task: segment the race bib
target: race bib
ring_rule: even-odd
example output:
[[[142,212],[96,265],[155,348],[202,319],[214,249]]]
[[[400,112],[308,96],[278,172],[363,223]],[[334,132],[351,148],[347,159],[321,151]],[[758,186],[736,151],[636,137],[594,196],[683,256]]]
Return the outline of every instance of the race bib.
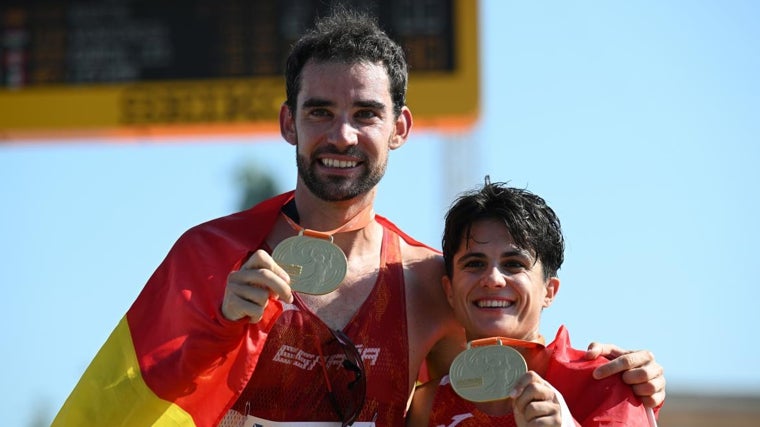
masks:
[[[243,427],[341,427],[341,423],[336,421],[295,421],[291,422],[283,421],[272,421],[248,415],[246,418]],[[357,421],[352,424],[352,427],[375,427],[375,422],[363,422]]]

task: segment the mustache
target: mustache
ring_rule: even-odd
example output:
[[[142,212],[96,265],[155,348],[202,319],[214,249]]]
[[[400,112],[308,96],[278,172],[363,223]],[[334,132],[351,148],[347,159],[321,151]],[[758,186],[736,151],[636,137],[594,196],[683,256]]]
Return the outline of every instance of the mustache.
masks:
[[[354,157],[362,161],[366,161],[366,154],[362,151],[356,146],[350,146],[342,150],[341,150],[334,146],[330,145],[319,148],[312,153],[312,158],[322,155],[328,154],[337,155],[341,155]]]

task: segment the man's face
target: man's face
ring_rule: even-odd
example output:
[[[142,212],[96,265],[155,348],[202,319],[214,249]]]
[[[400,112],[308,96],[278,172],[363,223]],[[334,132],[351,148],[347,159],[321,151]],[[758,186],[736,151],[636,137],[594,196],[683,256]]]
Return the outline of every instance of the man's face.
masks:
[[[300,91],[298,95],[296,118],[290,117],[290,111],[281,112],[281,123],[285,139],[296,146],[297,162],[299,178],[313,194],[326,201],[339,201],[352,199],[373,189],[384,175],[390,150],[398,147],[404,143],[412,119],[406,107],[398,119],[394,116],[388,76],[383,65],[363,63],[348,64],[340,62],[325,62],[317,63],[309,61],[302,70]]]
[[[504,223],[494,219],[486,219],[473,223],[469,237],[465,235],[453,258],[452,278],[443,278],[444,290],[458,320],[466,328],[468,340],[499,336],[533,341],[538,338],[540,315],[543,308],[550,305],[559,287],[559,280],[555,277],[544,279],[542,263],[537,262],[531,252],[516,246]]]

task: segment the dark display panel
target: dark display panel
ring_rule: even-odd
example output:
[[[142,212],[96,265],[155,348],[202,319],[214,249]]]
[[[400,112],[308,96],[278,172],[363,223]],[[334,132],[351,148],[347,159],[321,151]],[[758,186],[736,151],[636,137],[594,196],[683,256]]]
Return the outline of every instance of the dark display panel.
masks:
[[[143,0],[77,1],[24,0],[0,2],[0,30],[2,61],[0,72],[1,87],[12,88],[57,84],[67,85],[257,77],[282,75],[284,60],[291,44],[315,18],[328,12],[328,2],[321,0],[211,0],[147,1]],[[454,39],[452,17],[452,0],[355,0],[345,3],[371,13],[390,36],[404,45],[412,72],[427,71],[452,72],[454,67]]]

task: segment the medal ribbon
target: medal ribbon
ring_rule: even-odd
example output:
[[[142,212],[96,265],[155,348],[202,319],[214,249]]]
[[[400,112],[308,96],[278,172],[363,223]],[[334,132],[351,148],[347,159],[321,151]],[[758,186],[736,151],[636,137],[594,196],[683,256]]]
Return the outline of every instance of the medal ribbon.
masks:
[[[325,239],[332,242],[334,234],[359,230],[365,228],[374,218],[374,212],[371,204],[365,207],[345,223],[338,228],[328,231],[318,231],[304,228],[298,224],[284,212],[280,212],[293,229],[306,236]]]
[[[474,340],[468,343],[468,347],[476,347],[492,345],[504,345],[514,347],[519,347],[529,349],[543,349],[545,341],[542,335],[535,341],[529,341],[505,337],[492,337]]]

